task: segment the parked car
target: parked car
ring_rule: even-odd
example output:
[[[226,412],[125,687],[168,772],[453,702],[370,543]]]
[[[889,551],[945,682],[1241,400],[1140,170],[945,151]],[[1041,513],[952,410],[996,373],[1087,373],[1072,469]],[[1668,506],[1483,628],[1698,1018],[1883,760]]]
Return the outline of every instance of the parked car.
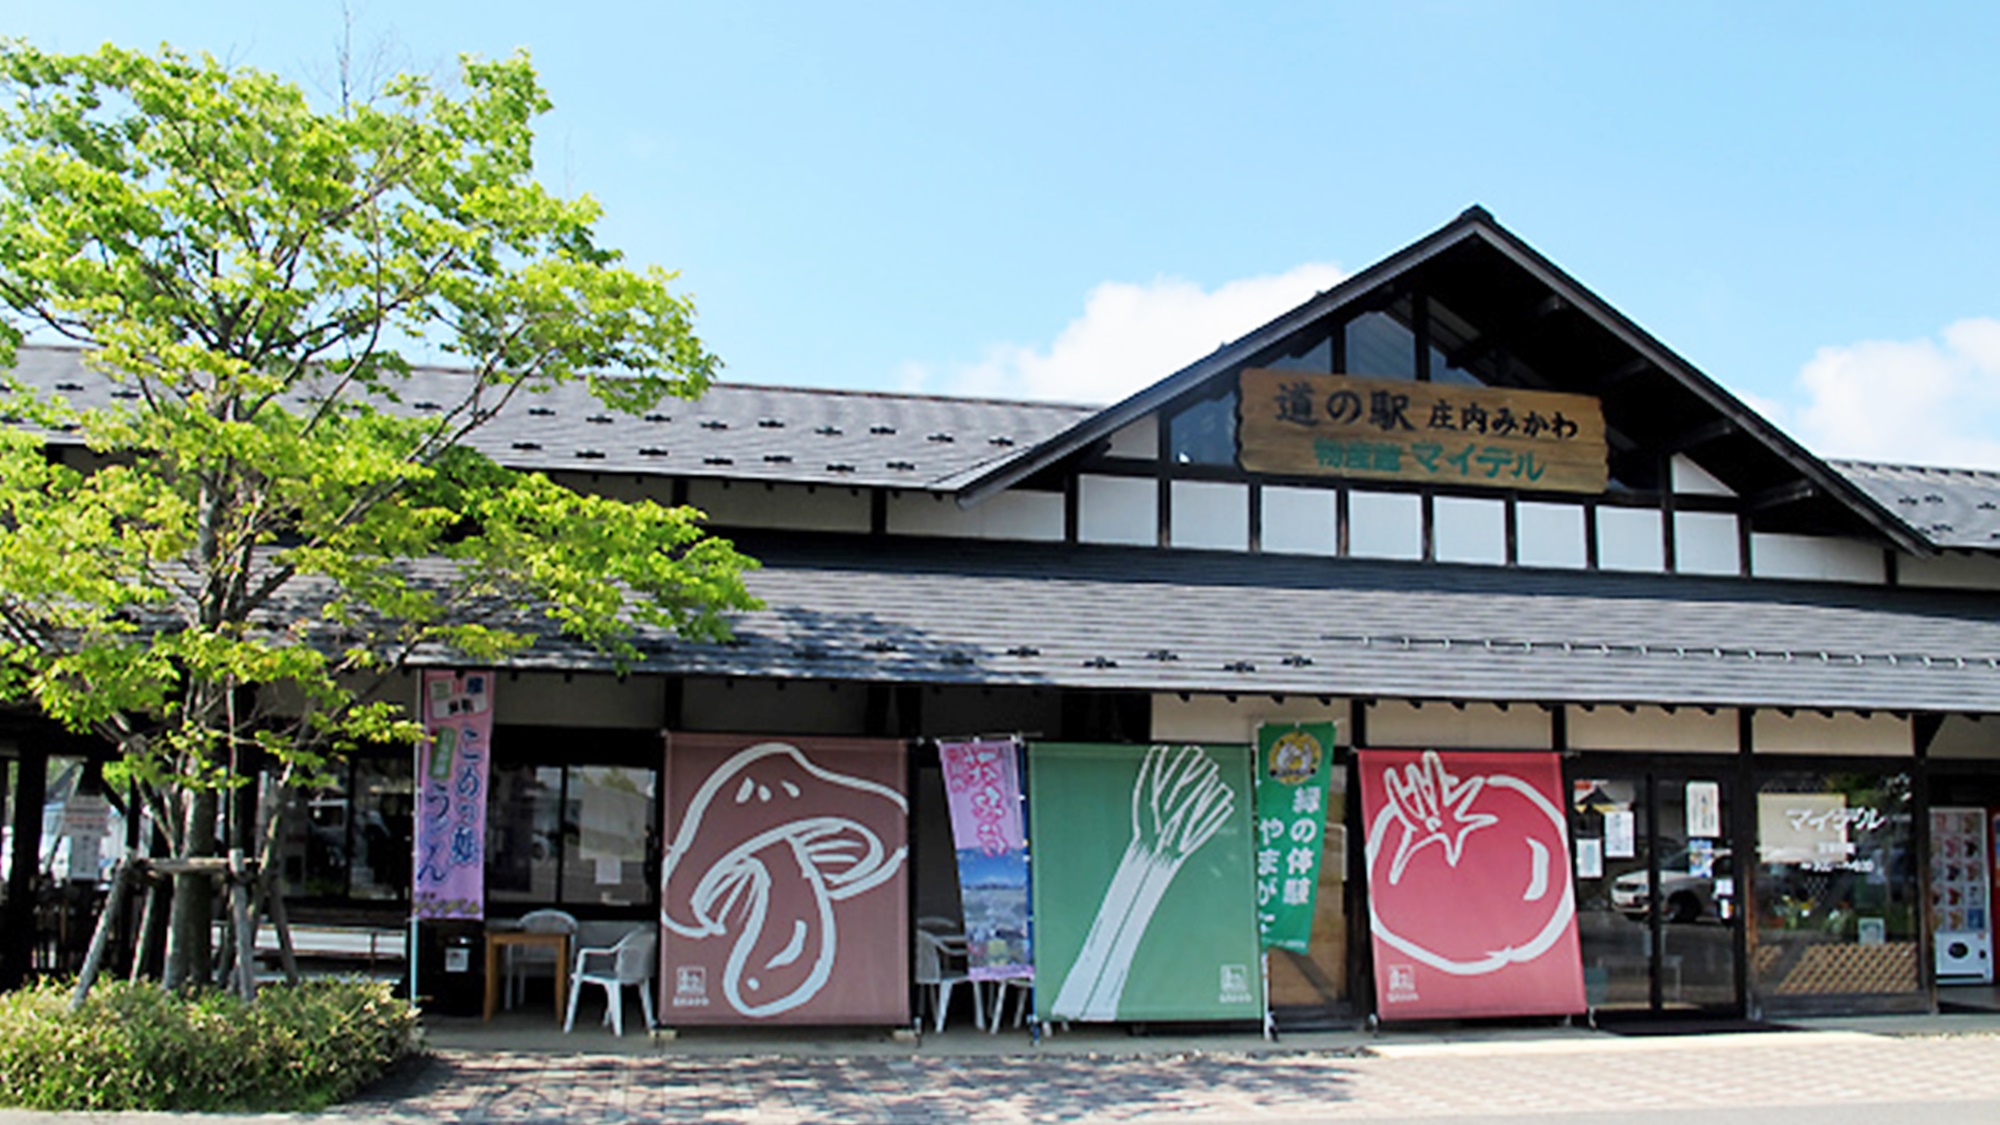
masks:
[[[1717,904],[1716,882],[1719,877],[1730,886],[1733,872],[1731,853],[1727,848],[1715,848],[1709,874],[1699,875],[1690,872],[1690,848],[1680,846],[1668,854],[1659,865],[1658,890],[1662,920],[1673,923],[1691,923],[1706,919],[1721,919],[1723,915]],[[1611,900],[1614,908],[1633,920],[1645,920],[1649,906],[1649,878],[1645,868],[1616,877],[1611,886]]]

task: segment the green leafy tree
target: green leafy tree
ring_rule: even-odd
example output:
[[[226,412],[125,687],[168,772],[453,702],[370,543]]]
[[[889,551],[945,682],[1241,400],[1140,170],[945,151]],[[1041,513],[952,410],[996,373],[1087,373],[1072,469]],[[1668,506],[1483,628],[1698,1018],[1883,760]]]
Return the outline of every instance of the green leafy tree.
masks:
[[[86,409],[10,380],[0,410],[20,424],[0,429],[0,698],[114,743],[113,783],[134,786],[177,857],[216,854],[220,798],[256,760],[290,786],[309,785],[354,744],[419,735],[388,683],[419,648],[452,650],[465,662],[497,661],[555,630],[628,662],[641,625],[708,639],[726,634],[726,614],[754,605],[741,580],[751,562],[701,529],[691,509],[584,495],[492,463],[465,440],[517,396],[580,382],[610,407],[632,411],[705,390],[718,365],[692,331],[692,308],[661,268],[632,269],[595,237],[597,203],[553,195],[532,178],[532,121],[550,107],[527,58],[463,60],[456,84],[400,76],[369,99],[322,108],[281,78],[170,50],[59,55],[0,40],[0,323],[0,367],[11,368],[24,332],[64,337],[115,390],[109,407]],[[166,952],[169,984],[207,972],[212,892],[206,879],[178,879]],[[421,411],[403,406],[415,346],[447,354],[455,375],[417,374],[452,393]],[[87,454],[51,456],[47,435],[60,431]]]

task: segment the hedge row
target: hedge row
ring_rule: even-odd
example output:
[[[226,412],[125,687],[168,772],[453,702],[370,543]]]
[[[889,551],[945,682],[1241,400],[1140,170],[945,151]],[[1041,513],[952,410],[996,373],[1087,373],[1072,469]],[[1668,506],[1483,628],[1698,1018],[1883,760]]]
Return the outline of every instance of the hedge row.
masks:
[[[0,995],[0,1103],[44,1110],[312,1111],[351,1096],[415,1047],[417,1019],[414,1009],[379,983],[359,980],[324,980],[262,990],[255,1005],[216,989],[170,994],[156,985],[100,982],[80,1012],[68,1010],[72,986],[55,980]]]

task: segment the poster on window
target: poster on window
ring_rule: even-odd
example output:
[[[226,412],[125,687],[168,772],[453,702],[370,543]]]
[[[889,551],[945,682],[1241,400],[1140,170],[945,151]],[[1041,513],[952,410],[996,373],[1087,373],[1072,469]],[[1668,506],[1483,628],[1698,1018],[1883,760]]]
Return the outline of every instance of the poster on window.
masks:
[[[973,980],[1025,979],[1033,976],[1029,942],[1029,873],[1020,784],[1020,743],[1014,739],[939,743],[939,753],[952,827],[966,942],[968,975]]]
[[[1329,723],[1261,723],[1257,735],[1256,838],[1256,893],[1263,946],[1304,954],[1309,950],[1319,879],[1335,727]]]
[[[662,860],[661,1022],[667,1026],[705,1024],[903,1024],[908,1021],[910,938],[908,923],[906,753],[903,743],[883,740],[673,734],[666,740],[666,848]]]
[[[483,919],[487,796],[493,716],[493,676],[485,671],[425,670],[420,676],[420,706],[425,735],[416,763],[419,799],[413,835],[412,911],[416,919]]]
[[[1263,1003],[1252,859],[1251,751],[1249,746],[1036,744],[1029,746],[1030,826],[1034,863],[1036,1006],[1039,1018],[1083,1021],[1261,1019]]]
[[[1378,1011],[1383,1020],[1571,1014],[1586,1010],[1559,764],[1554,753],[1367,750],[1358,752]]]

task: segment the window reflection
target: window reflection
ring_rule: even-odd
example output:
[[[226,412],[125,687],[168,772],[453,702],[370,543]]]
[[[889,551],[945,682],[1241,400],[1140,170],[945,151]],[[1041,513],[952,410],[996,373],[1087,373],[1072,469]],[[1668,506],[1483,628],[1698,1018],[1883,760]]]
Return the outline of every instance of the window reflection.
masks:
[[[565,856],[562,871],[562,902],[571,903],[631,904],[646,901],[651,883],[647,870],[657,811],[655,770],[613,766],[570,767],[564,827]]]
[[[486,870],[488,899],[504,903],[627,905],[649,902],[655,881],[650,859],[657,849],[657,769],[619,766],[548,766],[495,762],[489,780]],[[278,873],[287,895],[306,899],[387,902],[408,901],[414,806],[411,758],[401,754],[359,758],[334,770],[327,787],[293,791],[281,798],[285,817],[276,854]],[[276,773],[265,774],[266,791],[276,794]]]
[[[287,895],[316,898],[345,896],[348,885],[348,838],[349,800],[345,777],[337,774],[329,787],[310,790],[291,789],[278,803],[283,813],[276,855],[280,879]],[[265,773],[265,790],[275,793],[278,777],[274,771]],[[269,831],[267,814],[259,827],[260,837]]]
[[[561,827],[563,768],[515,764],[495,764],[490,778],[487,835],[487,890],[494,901],[554,901],[556,891]]]
[[[1761,779],[1758,796],[1757,941],[1752,960],[1759,991],[1770,998],[1911,992],[1919,988],[1913,870],[1910,855],[1911,779],[1903,773],[1830,772],[1774,774]]]
[[[413,790],[410,759],[399,757],[355,761],[351,834],[352,861],[349,868],[351,894],[360,899],[407,900],[410,888],[411,836],[413,824]]]
[[[1363,377],[1414,379],[1416,374],[1416,345],[1414,335],[1404,322],[1385,311],[1362,313],[1348,322],[1344,332],[1345,348],[1343,372]]]
[[[1172,461],[1182,464],[1233,465],[1237,463],[1237,394],[1233,389],[1221,396],[1193,404],[1174,415],[1168,426]]]

